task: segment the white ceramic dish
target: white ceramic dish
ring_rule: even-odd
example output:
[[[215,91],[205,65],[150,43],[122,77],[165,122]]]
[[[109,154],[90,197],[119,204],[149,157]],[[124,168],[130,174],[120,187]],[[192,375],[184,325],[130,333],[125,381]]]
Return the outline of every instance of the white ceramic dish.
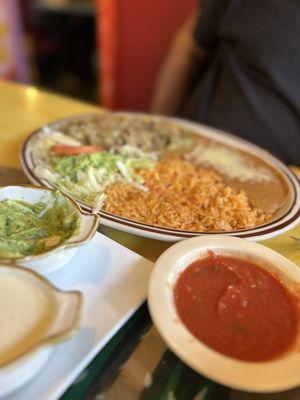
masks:
[[[30,400],[34,399],[51,400],[59,399],[66,390],[90,362],[146,299],[148,283],[153,264],[145,259],[108,238],[97,232],[91,242],[79,248],[75,258],[68,263],[65,267],[51,274],[48,279],[62,290],[78,290],[82,293],[84,300],[79,332],[70,340],[56,346],[47,364],[31,382],[20,390],[6,397],[5,400]]]
[[[25,385],[39,373],[45,366],[50,357],[53,352],[53,347],[46,347],[39,350],[31,357],[25,360],[18,361],[12,365],[5,368],[0,368],[0,399],[6,398],[10,394],[21,388]]]
[[[280,234],[290,229],[298,223],[300,218],[300,189],[298,181],[291,171],[281,162],[266,151],[244,140],[224,132],[202,125],[175,118],[160,117],[161,119],[170,121],[192,131],[197,134],[217,140],[219,142],[237,149],[242,150],[261,159],[275,169],[285,182],[290,193],[290,198],[281,214],[277,219],[265,224],[253,228],[230,232],[210,233],[196,232],[179,230],[164,228],[132,221],[107,212],[101,211],[99,214],[103,224],[120,230],[138,235],[160,240],[169,241],[175,241],[203,234],[208,236],[212,234],[243,237],[255,241],[264,240]],[[38,177],[35,172],[36,167],[33,150],[37,139],[40,135],[46,135],[53,130],[57,130],[65,123],[79,118],[82,119],[91,117],[87,115],[85,116],[78,116],[58,121],[41,128],[30,135],[24,143],[20,153],[20,158],[22,167],[25,173],[31,182],[41,185],[42,184],[51,187],[51,183]],[[83,209],[91,212],[91,208],[82,202],[77,200]],[[143,115],[136,113],[117,113],[125,115]]]
[[[96,215],[83,213],[75,201],[65,195],[61,194],[68,203],[70,212],[74,210],[77,214],[80,221],[78,230],[69,238],[57,246],[43,253],[14,259],[18,264],[42,274],[47,274],[55,270],[60,268],[72,259],[76,252],[78,246],[85,244],[92,238],[96,231],[99,223],[99,217]],[[35,187],[28,185],[20,185],[18,186],[8,186],[0,188],[0,201],[5,199],[16,200],[23,200],[30,203],[36,203],[40,201],[46,202],[50,208],[53,200],[53,189],[41,187]],[[1,258],[0,260],[8,262],[12,260]]]
[[[173,246],[164,252],[157,261],[150,280],[148,295],[148,302],[151,315],[158,330],[170,348],[185,362],[195,370],[213,380],[232,388],[254,392],[275,392],[289,389],[300,385],[300,351],[292,350],[276,360],[265,362],[244,362],[223,355],[213,350],[194,337],[181,322],[175,308],[173,298],[173,287],[178,278],[179,273],[183,270],[192,262],[198,259],[209,250],[213,250],[222,254],[248,255],[269,264],[295,282],[300,283],[300,269],[287,259],[277,253],[262,245],[236,238],[212,236],[194,238],[183,241]]]
[[[22,386],[35,376],[46,363],[53,349],[53,345],[72,336],[78,327],[82,300],[80,292],[76,291],[65,292],[58,289],[36,273],[14,265],[0,265],[0,276],[2,288],[9,286],[11,295],[2,299],[5,303],[5,307],[10,310],[10,314],[0,316],[2,323],[1,331],[2,335],[0,358],[0,398]],[[11,332],[7,329],[9,323],[11,327],[14,322],[15,330]],[[15,343],[22,343],[15,352]],[[13,287],[18,296],[14,295]],[[8,347],[3,347],[6,342]],[[8,300],[12,304],[7,304]],[[40,331],[40,335],[35,333]],[[31,341],[27,339],[33,337]],[[42,324],[44,327],[41,332]]]

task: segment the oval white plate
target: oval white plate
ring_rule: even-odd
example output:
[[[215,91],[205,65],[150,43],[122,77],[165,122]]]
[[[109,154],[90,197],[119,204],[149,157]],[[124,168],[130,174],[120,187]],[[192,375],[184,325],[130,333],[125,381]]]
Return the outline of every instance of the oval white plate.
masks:
[[[266,151],[242,139],[224,132],[199,124],[176,118],[159,117],[162,119],[170,121],[204,137],[209,137],[229,146],[242,150],[261,159],[265,162],[272,166],[285,181],[291,194],[290,200],[281,216],[275,220],[255,228],[223,233],[208,233],[187,231],[164,228],[137,222],[103,211],[99,213],[103,224],[120,230],[138,235],[165,241],[178,241],[182,239],[205,234],[206,235],[216,234],[222,236],[236,236],[250,239],[251,240],[262,240],[270,238],[287,231],[298,223],[300,218],[300,191],[299,182],[293,174],[283,163]],[[40,179],[34,172],[35,168],[34,151],[35,141],[39,134],[45,135],[53,129],[58,130],[60,126],[69,121],[92,117],[89,115],[84,116],[78,116],[54,122],[32,133],[23,144],[20,154],[20,159],[23,170],[32,183],[53,187],[49,181]],[[81,201],[75,199],[81,206],[84,210],[91,211],[91,208]],[[117,113],[127,115],[144,115],[136,113]]]
[[[157,261],[151,276],[148,294],[148,304],[153,321],[162,336],[171,349],[185,362],[195,370],[213,380],[232,388],[255,392],[275,392],[295,387],[300,384],[300,353],[292,350],[279,358],[268,362],[245,362],[225,356],[213,350],[194,337],[181,322],[176,311],[173,300],[173,287],[178,277],[179,273],[191,263],[199,258],[209,250],[213,250],[225,254],[239,254],[254,256],[260,260],[272,265],[283,274],[289,277],[293,281],[300,283],[300,269],[286,258],[262,245],[238,238],[228,237],[212,236],[194,238],[183,241],[171,247],[163,253]]]

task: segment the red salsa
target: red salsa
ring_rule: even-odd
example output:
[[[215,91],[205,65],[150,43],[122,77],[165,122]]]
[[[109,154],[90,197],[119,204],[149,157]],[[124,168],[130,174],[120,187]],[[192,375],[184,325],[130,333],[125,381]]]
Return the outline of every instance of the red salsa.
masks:
[[[234,257],[217,255],[211,252],[207,256],[192,263],[181,273],[175,285],[174,292],[174,298],[177,311],[183,323],[194,336],[213,349],[221,353],[234,358],[247,361],[266,361],[280,356],[294,344],[298,331],[298,313],[296,305],[292,296],[279,280],[264,269],[253,262]]]

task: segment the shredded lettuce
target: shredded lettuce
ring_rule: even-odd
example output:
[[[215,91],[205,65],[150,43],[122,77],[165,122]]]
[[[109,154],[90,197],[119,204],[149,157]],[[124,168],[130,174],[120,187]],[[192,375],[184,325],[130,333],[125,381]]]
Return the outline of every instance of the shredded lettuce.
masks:
[[[156,162],[157,157],[155,153],[145,153],[139,149],[127,145],[120,148],[117,153],[105,151],[87,154],[58,156],[51,154],[50,149],[55,142],[55,135],[45,136],[39,144],[39,150],[40,162],[34,171],[40,178],[48,180],[56,187],[97,208],[104,203],[103,197],[99,196],[104,193],[107,186],[120,181],[131,183],[137,185],[142,188],[143,183],[139,175],[136,170],[143,169],[153,168]],[[40,143],[43,142],[45,147]]]

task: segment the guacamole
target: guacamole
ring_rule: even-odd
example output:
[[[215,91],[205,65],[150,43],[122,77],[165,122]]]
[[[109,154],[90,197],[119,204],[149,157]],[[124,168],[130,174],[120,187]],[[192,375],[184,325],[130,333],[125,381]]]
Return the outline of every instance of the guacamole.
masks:
[[[75,231],[79,224],[79,218],[75,211],[69,212],[67,203],[63,197],[54,192],[52,205],[50,206],[45,202],[41,201],[34,204],[19,200],[12,200],[6,199],[0,202],[0,258],[9,258],[13,259],[25,256],[39,254],[49,250],[55,247],[71,236]]]

